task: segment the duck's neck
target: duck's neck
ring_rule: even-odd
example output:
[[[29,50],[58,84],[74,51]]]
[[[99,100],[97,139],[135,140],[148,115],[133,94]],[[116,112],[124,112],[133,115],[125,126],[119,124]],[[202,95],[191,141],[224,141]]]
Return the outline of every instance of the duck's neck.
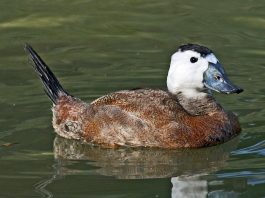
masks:
[[[180,105],[190,114],[193,115],[204,115],[211,114],[217,111],[220,111],[222,108],[216,101],[211,94],[207,93],[203,93],[197,97],[189,97],[181,92],[178,92],[175,96]]]

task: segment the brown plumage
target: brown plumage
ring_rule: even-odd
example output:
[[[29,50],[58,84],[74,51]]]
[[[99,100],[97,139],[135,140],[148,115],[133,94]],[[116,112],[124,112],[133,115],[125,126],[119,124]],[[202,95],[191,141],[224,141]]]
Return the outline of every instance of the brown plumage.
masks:
[[[56,133],[63,137],[70,139],[78,139],[84,142],[109,147],[127,146],[134,147],[152,147],[175,148],[190,147],[194,148],[215,145],[226,141],[240,133],[240,126],[236,117],[233,113],[227,112],[210,96],[200,99],[189,99],[184,97],[181,93],[174,95],[166,91],[158,90],[146,89],[126,90],[113,93],[102,97],[88,104],[66,93],[55,77],[46,65],[32,48],[27,45],[26,50],[30,53],[31,57],[34,62],[34,66],[44,85],[46,92],[53,102],[53,125]]]
[[[203,102],[199,101],[199,107],[205,112],[198,115],[192,115],[183,108],[177,98],[166,92],[161,90],[140,89],[138,90],[127,90],[114,93],[100,98],[89,104],[87,104],[78,99],[66,95],[61,96],[57,104],[53,108],[53,126],[58,134],[66,138],[80,139],[90,143],[99,144],[106,147],[127,146],[159,147],[168,148],[195,147],[201,147],[213,145],[229,140],[240,132],[240,127],[237,119],[235,115],[225,111],[210,97]]]

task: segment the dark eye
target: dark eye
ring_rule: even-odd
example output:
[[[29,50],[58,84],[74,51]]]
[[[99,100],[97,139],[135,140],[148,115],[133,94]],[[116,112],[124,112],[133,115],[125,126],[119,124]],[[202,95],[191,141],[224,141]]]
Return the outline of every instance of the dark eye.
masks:
[[[214,80],[220,81],[221,79],[222,78],[218,75],[214,77],[216,79]]]
[[[191,57],[190,60],[191,63],[194,63],[198,61],[198,58],[194,57]]]

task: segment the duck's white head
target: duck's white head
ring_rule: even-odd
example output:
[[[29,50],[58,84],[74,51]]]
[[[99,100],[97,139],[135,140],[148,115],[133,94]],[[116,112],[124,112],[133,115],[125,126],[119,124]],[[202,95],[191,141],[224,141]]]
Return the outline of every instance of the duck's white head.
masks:
[[[231,93],[239,93],[244,90],[236,86],[228,79],[223,67],[212,51],[206,47],[195,44],[188,44],[180,46],[177,52],[172,55],[170,67],[167,78],[167,86],[169,91],[174,94],[182,93],[185,97],[190,98],[199,98],[207,96],[207,89],[213,90],[222,93],[230,94]]]

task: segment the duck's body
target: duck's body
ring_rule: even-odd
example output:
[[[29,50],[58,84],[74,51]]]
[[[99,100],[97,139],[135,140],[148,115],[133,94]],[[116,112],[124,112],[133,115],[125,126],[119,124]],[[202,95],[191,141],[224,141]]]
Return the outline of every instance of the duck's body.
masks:
[[[214,99],[210,97],[202,101],[190,101],[190,105],[197,106],[200,111],[196,115],[184,109],[180,103],[179,98],[167,92],[161,90],[140,89],[136,90],[129,90],[117,92],[100,98],[89,104],[83,102],[70,96],[61,96],[59,101],[53,108],[53,126],[58,134],[66,138],[80,139],[90,143],[100,144],[106,147],[126,146],[139,147],[139,146],[148,147],[178,148],[185,147],[201,147],[213,145],[229,140],[240,132],[240,127],[237,119],[234,114],[225,112],[220,105],[217,104]]]
[[[35,65],[36,69],[44,84],[47,93],[54,103],[53,109],[53,125],[57,134],[68,139],[76,139],[106,147],[128,146],[137,147],[159,147],[166,148],[201,147],[213,145],[226,141],[240,133],[240,126],[236,117],[233,113],[227,112],[217,103],[211,95],[207,94],[197,97],[190,97],[190,90],[187,95],[183,92],[174,93],[160,90],[142,89],[120,91],[102,97],[88,104],[66,93],[50,70],[31,47],[27,46]]]

